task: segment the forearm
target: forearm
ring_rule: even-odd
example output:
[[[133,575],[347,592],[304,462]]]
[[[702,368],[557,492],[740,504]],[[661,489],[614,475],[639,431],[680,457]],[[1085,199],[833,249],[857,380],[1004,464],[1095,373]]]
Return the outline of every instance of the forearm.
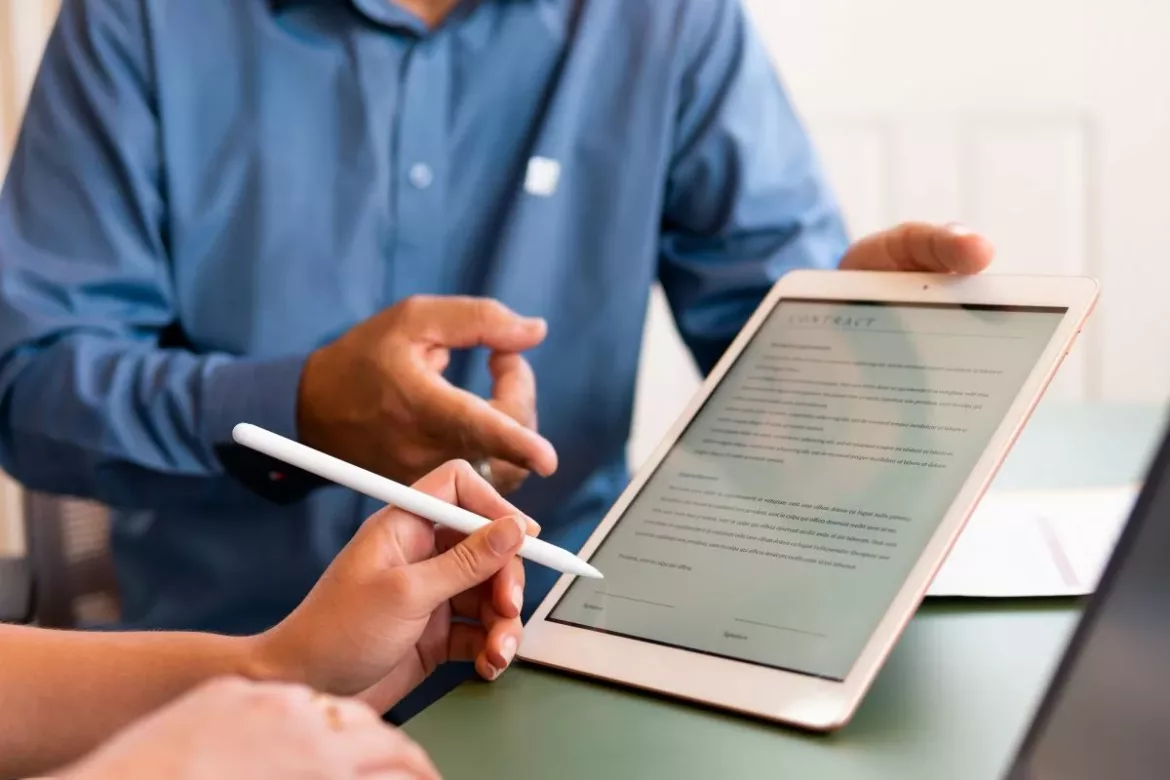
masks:
[[[0,777],[22,777],[54,770],[80,757],[122,728],[209,678],[228,675],[256,678],[268,677],[258,652],[258,639],[190,633],[134,633],[68,632],[0,625]]]

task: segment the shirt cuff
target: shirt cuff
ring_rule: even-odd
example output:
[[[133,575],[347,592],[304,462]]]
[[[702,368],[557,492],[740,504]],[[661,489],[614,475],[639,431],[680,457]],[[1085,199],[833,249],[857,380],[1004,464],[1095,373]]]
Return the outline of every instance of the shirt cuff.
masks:
[[[321,478],[234,443],[231,430],[240,423],[250,423],[291,439],[297,439],[296,410],[299,381],[306,357],[290,357],[267,361],[231,360],[214,367],[209,373],[205,390],[205,436],[225,473],[256,495],[278,504],[291,504],[302,500],[317,489],[329,483]]]
[[[232,444],[232,430],[239,423],[249,423],[291,439],[297,439],[297,400],[300,378],[307,355],[266,360],[232,359],[215,366],[206,378],[204,404],[204,439],[213,449]]]

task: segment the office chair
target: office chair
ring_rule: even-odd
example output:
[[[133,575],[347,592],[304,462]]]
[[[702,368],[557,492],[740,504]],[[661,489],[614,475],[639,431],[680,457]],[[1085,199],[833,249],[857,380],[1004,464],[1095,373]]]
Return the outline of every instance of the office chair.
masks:
[[[31,575],[33,600],[32,617],[36,625],[53,628],[73,628],[116,622],[120,613],[116,579],[109,548],[109,514],[105,507],[92,502],[25,490],[23,499],[24,519],[28,549],[28,568]]]
[[[0,557],[0,623],[26,623],[31,620],[33,600],[32,593],[32,579],[27,559],[22,557]]]

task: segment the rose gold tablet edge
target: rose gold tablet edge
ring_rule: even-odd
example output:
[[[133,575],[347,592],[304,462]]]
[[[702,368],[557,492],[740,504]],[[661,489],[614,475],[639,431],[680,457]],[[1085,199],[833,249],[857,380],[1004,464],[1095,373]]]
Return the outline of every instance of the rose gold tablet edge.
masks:
[[[1100,285],[1093,278],[1094,288],[1074,329],[1066,339],[1058,357],[1049,368],[991,467],[977,489],[976,495],[947,541],[944,554],[938,557],[929,575],[915,597],[916,607],[896,623],[894,631],[890,631],[887,643],[874,658],[868,670],[856,679],[856,687],[851,694],[840,699],[838,716],[825,722],[812,725],[807,721],[799,721],[755,708],[734,705],[699,697],[645,682],[632,681],[547,660],[547,655],[536,661],[521,652],[521,660],[534,666],[549,668],[573,676],[596,680],[622,688],[645,691],[679,701],[784,725],[812,733],[831,733],[848,725],[924,600],[935,577],[998,473],[1071,350],[1099,301]],[[551,607],[539,622],[548,623]],[[742,663],[728,659],[727,663]]]
[[[937,559],[930,576],[917,594],[916,600],[919,608],[924,601],[931,585],[985,494],[1017,442],[1020,434],[1030,421],[1035,410],[1048,390],[1053,380],[1076,342],[1099,300],[1099,285],[1097,285],[1074,330],[1066,340],[1058,359],[1053,363],[1031,399],[987,475],[978,488],[975,499],[968,507],[947,543],[944,554]],[[847,702],[847,706],[840,721],[823,730],[827,732],[837,730],[847,725],[852,718],[911,621],[917,614],[917,608],[908,613],[890,636],[890,640],[871,666],[871,670],[860,680],[860,684],[855,693]]]

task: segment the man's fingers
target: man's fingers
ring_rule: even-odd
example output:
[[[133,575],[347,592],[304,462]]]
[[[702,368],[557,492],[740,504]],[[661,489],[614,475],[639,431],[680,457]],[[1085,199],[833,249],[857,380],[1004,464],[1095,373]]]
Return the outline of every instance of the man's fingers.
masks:
[[[450,350],[444,347],[431,347],[423,354],[423,359],[428,369],[437,374],[442,374],[447,368],[450,362]]]
[[[547,325],[543,319],[521,316],[501,303],[492,299],[461,296],[416,296],[403,302],[401,312],[409,330],[417,337],[433,344],[451,348],[470,348],[480,346],[507,352],[521,352],[539,345],[547,335]]]
[[[842,261],[841,268],[849,270],[911,271],[969,274],[981,272],[989,265],[994,255],[994,249],[987,240],[959,225],[941,227],[923,223],[905,223],[892,229],[869,236],[853,246]]]
[[[489,366],[493,379],[492,397],[489,404],[531,430],[537,430],[536,381],[534,373],[525,359],[520,354],[496,352],[489,358]],[[506,494],[518,489],[528,476],[528,470],[499,459],[491,459],[492,483],[502,493]],[[555,462],[544,466],[555,468]]]
[[[527,469],[513,465],[507,461],[494,458],[489,461],[491,472],[491,484],[503,495],[507,495],[516,491],[527,479],[531,472]]]
[[[882,247],[888,254],[894,270],[941,272],[949,271],[944,262],[937,252],[937,232],[932,226],[920,223],[906,223],[886,232]]]
[[[430,610],[460,594],[481,584],[502,570],[518,551],[524,539],[527,526],[526,520],[522,516],[512,515],[495,521],[445,552],[425,561],[411,565],[407,574],[413,581],[412,591],[423,602],[417,606]]]
[[[995,248],[989,240],[959,224],[954,223],[945,227],[937,241],[937,251],[951,272],[959,274],[976,274],[982,272],[992,263],[995,253]]]
[[[439,377],[434,377],[428,400],[430,414],[443,425],[448,426],[450,435],[457,440],[454,445],[460,448],[460,455],[468,458],[495,457],[532,470],[544,476],[552,474],[558,465],[556,451],[547,440],[475,395],[452,387]]]
[[[525,427],[536,429],[536,382],[535,375],[527,361],[519,354],[513,353],[495,352],[489,359],[489,367],[493,380],[491,405],[508,415]]]

